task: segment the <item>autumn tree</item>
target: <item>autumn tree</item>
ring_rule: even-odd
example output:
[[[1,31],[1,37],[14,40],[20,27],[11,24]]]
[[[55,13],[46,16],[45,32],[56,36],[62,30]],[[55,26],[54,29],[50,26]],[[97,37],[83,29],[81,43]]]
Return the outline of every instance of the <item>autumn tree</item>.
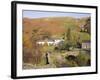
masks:
[[[43,31],[42,34],[41,34],[43,39],[47,39],[46,38],[48,39],[51,38],[51,33],[47,31]]]
[[[41,30],[43,29],[38,28],[34,28],[32,31],[32,36],[31,40],[32,38],[33,49],[32,54],[33,52],[33,57],[34,61],[33,59],[34,64],[39,64],[39,61],[40,63],[43,55],[42,52],[42,47],[37,44],[37,41],[42,39],[49,38],[50,37],[50,33],[46,31]]]
[[[36,64],[34,65],[39,64],[40,61],[41,63],[42,54],[40,50],[39,44],[38,46],[36,42],[39,40],[40,36],[41,37],[40,33],[41,35],[40,30],[41,29],[36,28],[32,30],[32,39],[31,37],[32,41],[33,49],[32,50],[33,60],[33,64]]]

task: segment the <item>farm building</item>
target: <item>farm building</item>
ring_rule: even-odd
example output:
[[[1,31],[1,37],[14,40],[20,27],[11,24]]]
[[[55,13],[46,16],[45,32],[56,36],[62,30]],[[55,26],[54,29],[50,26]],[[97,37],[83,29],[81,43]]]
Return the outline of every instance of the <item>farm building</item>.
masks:
[[[46,40],[41,40],[37,41],[37,44],[42,45],[47,44],[48,46],[51,45],[58,45],[61,41],[65,41],[61,39],[44,39]]]
[[[82,49],[90,49],[90,45],[91,45],[89,40],[85,41],[83,41],[82,44]]]

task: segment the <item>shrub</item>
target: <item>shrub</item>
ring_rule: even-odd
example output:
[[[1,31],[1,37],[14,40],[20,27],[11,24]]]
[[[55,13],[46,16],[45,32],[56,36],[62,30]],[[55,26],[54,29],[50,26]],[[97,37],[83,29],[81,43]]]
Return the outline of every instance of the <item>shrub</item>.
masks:
[[[65,57],[67,65],[70,67],[73,67],[78,66],[77,62],[76,61],[76,57],[72,55],[68,55],[70,56]]]
[[[58,43],[60,44],[56,46],[55,49],[56,50],[68,50],[69,52],[71,45],[71,43],[69,42],[65,42],[65,41],[61,43]]]
[[[77,62],[79,66],[88,66],[90,61],[89,62],[90,56],[86,53],[80,53],[77,57]]]

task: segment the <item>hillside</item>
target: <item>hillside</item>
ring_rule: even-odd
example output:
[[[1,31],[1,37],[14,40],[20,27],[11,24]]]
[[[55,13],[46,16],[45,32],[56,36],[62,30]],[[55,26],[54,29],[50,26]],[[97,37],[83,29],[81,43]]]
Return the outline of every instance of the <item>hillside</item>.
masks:
[[[31,37],[32,29],[37,28],[41,28],[42,30],[50,32],[52,35],[61,34],[65,31],[66,27],[70,26],[71,23],[72,26],[70,27],[75,27],[78,31],[80,29],[79,26],[80,26],[80,22],[78,21],[81,21],[73,18],[71,18],[67,17],[69,18],[65,17],[57,17],[53,18],[47,18],[33,19],[24,18],[23,21],[23,28],[24,34],[29,33],[29,34]],[[81,22],[82,24],[82,21]]]

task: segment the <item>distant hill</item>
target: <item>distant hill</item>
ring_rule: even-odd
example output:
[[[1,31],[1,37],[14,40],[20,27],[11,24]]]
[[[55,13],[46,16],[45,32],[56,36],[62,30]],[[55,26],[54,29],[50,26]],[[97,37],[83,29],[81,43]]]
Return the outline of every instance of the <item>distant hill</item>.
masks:
[[[80,25],[83,24],[84,24],[84,18],[82,22],[82,18],[81,20],[73,18],[67,17],[53,17],[51,18],[44,18],[32,19],[24,18],[23,21],[23,27],[24,33],[30,33],[31,34],[32,29],[35,28],[40,28],[49,32],[52,34],[60,34],[65,31],[66,27],[70,26],[66,24],[71,24],[73,28],[74,26],[78,31],[80,29]]]

